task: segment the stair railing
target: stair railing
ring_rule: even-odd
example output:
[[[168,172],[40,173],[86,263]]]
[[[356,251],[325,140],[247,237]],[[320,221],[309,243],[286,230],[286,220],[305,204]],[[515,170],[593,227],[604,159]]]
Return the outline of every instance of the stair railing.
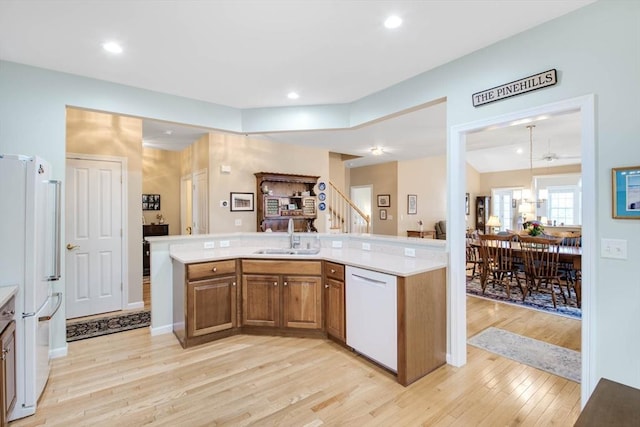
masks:
[[[349,233],[369,233],[371,220],[370,216],[366,214],[351,200],[331,182],[329,182],[331,190],[328,199],[328,210],[330,217],[331,229],[334,232]]]

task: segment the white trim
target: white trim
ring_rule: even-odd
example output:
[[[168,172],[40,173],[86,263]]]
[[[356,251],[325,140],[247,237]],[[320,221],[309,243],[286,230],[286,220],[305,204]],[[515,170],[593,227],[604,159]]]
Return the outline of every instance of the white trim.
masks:
[[[128,159],[125,157],[67,152],[65,158],[65,162],[69,159],[104,161],[119,163],[121,168],[121,224],[122,228],[121,251],[121,281],[122,285],[121,304],[121,310],[128,305],[129,287],[128,246],[129,242],[128,219]]]
[[[144,309],[144,302],[142,301],[137,301],[139,302],[134,302],[126,304],[126,310],[135,310]]]
[[[546,114],[554,114],[571,111],[581,111],[581,134],[583,194],[582,205],[583,218],[582,223],[583,231],[582,278],[582,371],[581,390],[582,406],[584,406],[596,384],[595,329],[595,302],[592,297],[592,286],[596,276],[596,176],[595,149],[595,98],[593,94],[582,96],[464,124],[452,126],[449,131],[449,141],[447,149],[448,206],[461,205],[464,197],[466,183],[465,150],[467,133],[481,130],[489,126],[506,126],[514,121]],[[448,209],[448,238],[447,243],[450,253],[449,286],[448,290],[450,299],[448,307],[450,311],[449,344],[451,364],[460,366],[466,363],[466,313],[464,228],[464,209]]]
[[[171,333],[173,332],[173,325],[169,324],[171,325],[166,325],[158,327],[149,327],[150,332],[151,336],[155,336],[160,335]]]
[[[62,347],[57,348],[49,350],[49,355],[50,359],[66,357],[68,353],[68,345],[65,341],[65,345]]]

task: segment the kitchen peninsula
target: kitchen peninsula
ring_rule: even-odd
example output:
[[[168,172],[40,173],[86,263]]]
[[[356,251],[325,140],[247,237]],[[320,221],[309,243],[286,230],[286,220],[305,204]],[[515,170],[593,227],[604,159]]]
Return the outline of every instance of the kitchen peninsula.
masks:
[[[289,236],[285,233],[236,233],[199,236],[151,237],[152,334],[174,332],[183,346],[187,347],[238,333],[253,333],[317,337],[329,337],[349,348],[355,328],[350,328],[348,321],[340,334],[340,320],[344,325],[345,301],[348,307],[351,278],[344,274],[345,268],[387,276],[393,279],[393,300],[383,300],[391,309],[397,325],[393,327],[397,365],[384,363],[366,351],[355,350],[395,372],[400,383],[408,385],[444,363],[446,358],[446,263],[445,242],[420,240],[386,236],[296,233],[304,250],[293,254],[281,250],[289,247]],[[387,340],[379,345],[389,347]]]

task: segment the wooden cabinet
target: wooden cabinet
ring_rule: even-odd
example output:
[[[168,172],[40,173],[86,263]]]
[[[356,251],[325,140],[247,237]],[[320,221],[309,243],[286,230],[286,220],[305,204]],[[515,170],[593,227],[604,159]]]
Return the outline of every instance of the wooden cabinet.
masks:
[[[345,317],[345,298],[344,265],[328,262],[324,262],[324,269],[325,278],[324,291],[325,313],[325,328],[328,335],[343,343],[346,341]]]
[[[321,263],[317,261],[261,260],[242,260],[243,275],[242,284],[242,326],[252,326],[282,328],[317,329],[322,329],[322,304]]]
[[[15,342],[16,334],[16,325],[13,319],[15,311],[15,300],[13,296],[0,310],[1,314],[0,327],[0,340],[2,348],[0,372],[0,400],[1,404],[0,413],[0,426],[7,426],[9,414],[15,404],[17,395],[16,388],[16,346]]]
[[[476,229],[485,234],[490,232],[489,227],[486,225],[489,219],[490,215],[490,196],[477,196],[476,199]]]
[[[263,231],[270,229],[274,231],[286,231],[289,219],[294,219],[294,231],[317,231],[314,222],[317,217],[317,200],[314,189],[319,177],[315,176],[283,174],[260,172],[255,174],[256,178],[257,216],[257,231]]]
[[[184,347],[208,341],[219,336],[213,334],[232,330],[238,326],[237,317],[237,296],[238,292],[236,266],[236,260],[221,261],[187,264],[183,270],[182,289],[177,290],[183,294],[185,298],[174,298],[174,332]],[[174,294],[178,286],[174,282]],[[175,300],[181,300],[178,304]]]
[[[161,236],[168,235],[169,231],[168,224],[144,224],[143,227],[143,275],[148,276],[150,273],[150,244],[144,238],[148,236]]]

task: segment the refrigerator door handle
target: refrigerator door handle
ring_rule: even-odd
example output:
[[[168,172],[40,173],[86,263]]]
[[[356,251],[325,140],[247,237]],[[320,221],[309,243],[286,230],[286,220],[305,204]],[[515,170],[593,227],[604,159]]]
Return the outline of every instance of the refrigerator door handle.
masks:
[[[50,315],[46,316],[42,316],[38,318],[38,321],[41,322],[46,321],[50,321],[55,315],[59,309],[62,303],[62,293],[60,292],[56,292],[51,295],[58,298],[58,301],[56,306],[54,310]]]
[[[61,255],[60,251],[61,237],[61,181],[57,180],[49,180],[47,184],[54,185],[55,190],[54,207],[54,223],[53,256],[53,274],[47,277],[47,281],[58,281],[61,277]]]

